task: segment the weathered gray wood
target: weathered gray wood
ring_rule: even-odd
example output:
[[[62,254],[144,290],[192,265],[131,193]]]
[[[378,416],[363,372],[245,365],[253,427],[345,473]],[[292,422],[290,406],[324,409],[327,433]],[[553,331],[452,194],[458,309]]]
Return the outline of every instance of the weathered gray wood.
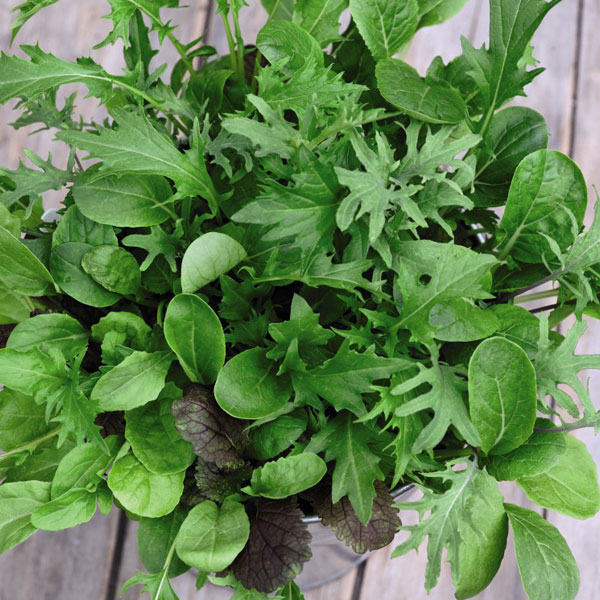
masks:
[[[115,544],[118,518],[118,512],[114,509],[110,516],[96,515],[91,522],[74,529],[61,532],[38,532],[21,545],[0,556],[0,600],[34,599],[39,600],[105,600]]]

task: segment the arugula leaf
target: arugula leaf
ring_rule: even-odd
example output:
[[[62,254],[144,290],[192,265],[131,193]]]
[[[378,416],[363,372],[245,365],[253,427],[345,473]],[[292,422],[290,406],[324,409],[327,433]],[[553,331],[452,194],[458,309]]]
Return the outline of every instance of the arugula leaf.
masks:
[[[302,512],[291,500],[258,500],[254,506],[254,513],[249,515],[250,527],[248,542],[242,551],[233,562],[232,569],[235,578],[248,589],[254,589],[260,592],[270,593],[295,578],[304,563],[310,559],[311,555],[310,543],[311,537],[306,524],[302,522]]]
[[[176,542],[176,550],[179,557],[185,562],[191,566],[205,572],[218,572],[228,568],[245,546],[250,534],[250,523],[243,505],[238,502],[230,500],[226,500],[219,508],[215,503],[207,501],[195,506],[190,512],[181,526]]]
[[[17,391],[5,388],[0,393],[0,447],[5,453],[40,437],[49,432],[50,428],[46,421],[44,408],[36,403],[33,398]]]
[[[462,437],[473,446],[481,446],[481,441],[478,431],[469,418],[464,398],[465,384],[457,377],[455,369],[439,363],[438,349],[431,348],[431,357],[432,365],[429,369],[421,364],[417,364],[419,371],[417,375],[391,389],[392,395],[402,395],[419,389],[422,384],[428,384],[431,389],[427,392],[416,397],[396,408],[395,415],[399,417],[405,417],[424,410],[430,409],[434,411],[434,417],[420,432],[413,445],[412,449],[414,453],[433,449],[442,439],[451,425],[455,427]]]
[[[384,475],[379,465],[380,459],[368,446],[377,440],[378,433],[362,423],[353,423],[351,413],[341,412],[313,437],[306,449],[307,452],[325,452],[326,462],[336,461],[332,476],[332,501],[336,503],[347,496],[360,522],[365,525],[369,522],[376,493],[373,482],[384,480]]]
[[[377,480],[375,486],[376,495],[374,500],[371,518],[367,525],[363,525],[356,515],[348,498],[344,497],[337,503],[332,502],[329,494],[320,492],[316,495],[315,508],[324,525],[331,528],[338,539],[344,542],[359,554],[385,547],[392,542],[401,524],[397,509],[392,506],[394,501],[386,486]]]
[[[448,484],[447,490],[440,494],[419,486],[425,496],[416,502],[403,502],[398,505],[400,509],[418,510],[421,516],[430,509],[430,516],[416,525],[401,527],[410,532],[410,537],[393,551],[392,556],[398,557],[416,548],[428,537],[427,551],[428,561],[425,577],[425,587],[428,592],[437,584],[441,568],[442,550],[446,548],[458,599],[469,598],[485,589],[497,572],[504,553],[508,528],[502,497],[494,479],[485,472],[478,469],[475,463],[469,463],[465,469],[455,472],[449,465],[445,471],[426,474]]]
[[[535,371],[525,352],[517,345],[505,339],[495,337],[484,341],[477,348],[471,357],[469,364],[469,403],[471,419],[481,438],[481,447],[484,452],[494,454],[505,454],[517,448],[531,436],[536,418],[537,394]]]
[[[565,540],[557,529],[536,512],[510,504],[505,504],[505,509],[513,529],[517,561],[524,589],[531,600],[561,599],[570,600],[576,597],[579,587],[579,571],[574,558]]]
[[[179,252],[180,243],[179,238],[181,233],[176,229],[172,234],[168,234],[159,226],[150,227],[150,233],[146,234],[135,234],[129,235],[123,239],[123,245],[130,247],[141,248],[148,253],[145,259],[139,268],[143,272],[149,269],[154,263],[155,259],[162,257],[168,264],[174,274],[177,270],[177,266],[176,259]]]

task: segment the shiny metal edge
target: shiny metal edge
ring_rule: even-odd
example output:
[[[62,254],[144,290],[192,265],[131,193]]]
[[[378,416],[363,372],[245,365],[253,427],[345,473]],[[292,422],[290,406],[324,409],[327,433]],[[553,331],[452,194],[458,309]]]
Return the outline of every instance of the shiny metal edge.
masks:
[[[395,500],[399,498],[402,495],[414,488],[414,484],[405,484],[399,486],[390,492]],[[303,523],[308,524],[312,524],[321,523],[321,518],[316,515],[307,515],[302,519]]]

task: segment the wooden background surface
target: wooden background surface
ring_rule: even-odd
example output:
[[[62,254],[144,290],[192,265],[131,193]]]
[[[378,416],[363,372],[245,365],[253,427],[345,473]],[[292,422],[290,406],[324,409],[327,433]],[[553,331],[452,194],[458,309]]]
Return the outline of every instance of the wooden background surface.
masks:
[[[528,88],[529,98],[519,101],[545,114],[551,134],[551,146],[572,156],[583,170],[590,187],[600,182],[600,36],[596,35],[600,22],[599,0],[564,0],[547,18],[534,40],[536,58],[548,69]],[[126,525],[115,510],[109,517],[96,516],[89,524],[59,534],[42,532],[0,558],[0,600],[116,600],[120,586],[138,567],[134,524]],[[307,600],[419,600],[427,598],[422,586],[425,564],[425,551],[390,561],[390,547],[373,554],[364,566],[339,581],[307,593]],[[100,18],[109,11],[104,0],[62,0],[26,24],[15,44],[41,42],[42,48],[68,60],[84,54],[105,36],[111,24]],[[480,45],[487,37],[487,1],[471,0],[462,13],[442,26],[419,31],[407,60],[422,71],[438,53],[448,60],[460,52],[460,34]],[[562,530],[581,568],[580,600],[600,600],[600,517],[582,522],[552,513],[543,515]],[[17,114],[8,107],[0,108],[0,165],[15,169],[25,147],[44,157],[51,151],[57,165],[66,164],[66,152],[46,133],[29,138],[26,130],[13,131],[8,125]],[[188,0],[189,9],[172,12],[173,20],[181,24],[180,34],[185,42],[205,32],[208,42],[225,51],[225,38],[211,0]],[[477,598],[481,600],[524,600],[510,538],[505,560],[492,585]],[[211,587],[195,592],[193,576],[185,575],[174,581],[181,600],[227,600],[231,594],[224,589]],[[250,7],[243,9],[242,24],[250,42],[266,18],[258,0],[249,0]],[[0,51],[20,52],[15,46],[9,50],[9,22],[11,9],[18,0],[0,0]],[[91,54],[110,72],[119,73],[122,63],[121,46],[108,46]],[[447,600],[453,597],[453,588],[446,565],[437,588],[428,597],[434,600]],[[600,352],[600,324],[591,323],[580,352]],[[502,488],[508,501],[528,506],[525,496],[511,484]],[[600,458],[600,441],[587,431],[581,434],[597,462]],[[600,373],[589,373],[592,397],[600,397]],[[78,105],[84,115],[101,114],[94,102],[87,100]],[[157,61],[173,59],[173,53],[166,46]],[[55,204],[60,198],[50,193],[45,201]],[[408,513],[401,515],[406,523],[412,522],[414,515]],[[132,589],[124,597],[129,600],[139,597]]]

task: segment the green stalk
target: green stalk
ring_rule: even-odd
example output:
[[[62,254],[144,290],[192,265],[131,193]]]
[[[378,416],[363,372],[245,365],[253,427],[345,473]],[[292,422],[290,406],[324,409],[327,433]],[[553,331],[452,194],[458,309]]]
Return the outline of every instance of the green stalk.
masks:
[[[244,58],[245,50],[243,38],[240,27],[239,22],[239,17],[238,13],[234,10],[232,10],[232,16],[234,25],[234,29],[236,38],[237,50],[237,60],[239,71],[239,73],[243,80],[245,80],[245,67]]]
[[[231,66],[233,71],[240,74],[239,66],[237,61],[237,57],[234,39],[232,33],[228,18],[228,14],[222,12],[221,14],[228,44],[230,55]]]
[[[153,600],[157,600],[162,597],[161,593],[166,581],[168,581],[168,574],[171,562],[174,556],[175,550],[176,538],[170,548],[161,572],[161,578],[155,595]]]
[[[28,450],[36,447],[40,444],[54,437],[58,434],[62,427],[59,426],[44,435],[29,442],[19,447],[13,449],[7,452],[0,455],[0,461]]]
[[[555,289],[547,290],[530,294],[523,295],[515,299],[515,303],[522,303],[554,297],[559,293],[559,288]]]

